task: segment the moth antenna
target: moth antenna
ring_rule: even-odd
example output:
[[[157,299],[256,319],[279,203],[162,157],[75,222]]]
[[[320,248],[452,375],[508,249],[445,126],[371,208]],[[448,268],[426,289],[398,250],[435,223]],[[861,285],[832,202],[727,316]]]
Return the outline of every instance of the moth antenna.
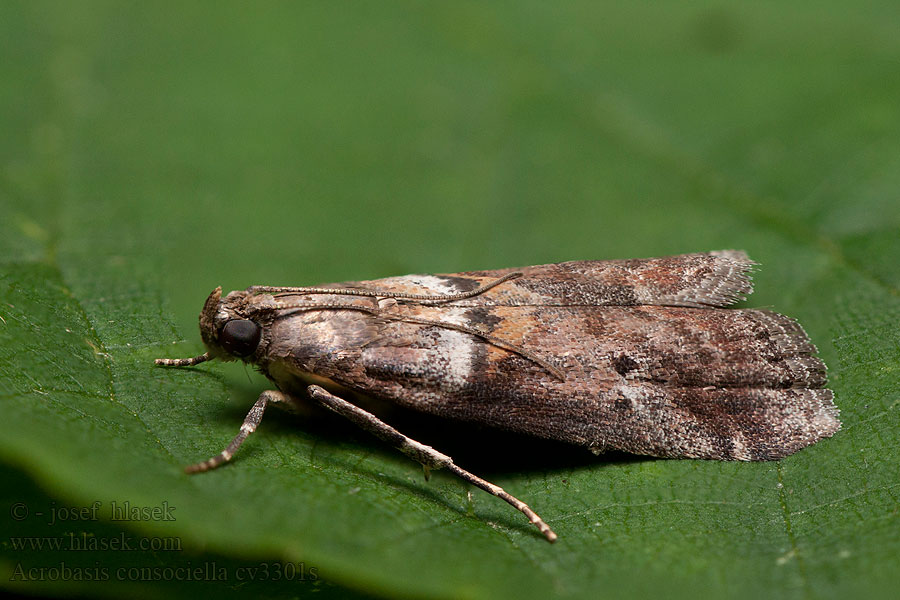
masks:
[[[401,292],[394,292],[349,288],[286,287],[272,286],[253,286],[247,289],[251,294],[264,293],[272,293],[288,295],[300,295],[322,294],[372,297],[422,301],[426,303],[434,303],[447,302],[465,299],[479,295],[505,282],[522,276],[523,272],[513,272],[472,290],[455,294],[409,294]]]
[[[302,310],[306,311],[323,310],[354,310],[360,312],[364,312],[379,316],[384,312],[377,308],[357,305],[338,303],[297,303],[283,303],[251,306],[247,308],[248,312],[256,313],[273,312],[284,310]]]
[[[295,303],[293,304],[278,304],[256,307],[257,311],[300,310],[308,311],[319,310],[351,310],[366,313],[388,319],[444,328],[462,332],[478,337],[497,347],[519,355],[543,368],[562,381],[566,380],[562,370],[545,360],[523,348],[472,327],[442,321],[388,313],[380,309],[358,305],[335,303],[312,304],[308,303]]]
[[[200,355],[189,358],[174,359],[162,358],[155,359],[155,364],[163,366],[180,367],[191,366],[208,361],[212,359],[208,351]]]
[[[463,292],[455,294],[435,295],[431,296],[427,295],[415,295],[405,296],[401,294],[398,298],[403,299],[413,299],[425,301],[424,304],[431,304],[465,299],[479,295],[503,283],[520,277],[525,274],[521,272],[513,272],[468,292]]]

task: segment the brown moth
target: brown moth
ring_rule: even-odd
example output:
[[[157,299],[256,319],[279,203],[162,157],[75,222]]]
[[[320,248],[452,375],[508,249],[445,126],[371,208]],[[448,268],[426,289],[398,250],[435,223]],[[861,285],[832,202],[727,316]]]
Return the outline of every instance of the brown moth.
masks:
[[[279,389],[262,392],[233,441],[219,455],[185,469],[189,472],[205,471],[230,460],[247,435],[256,429],[268,402],[298,404],[310,397],[396,447],[429,469],[444,468],[517,507],[552,542],[557,536],[534,511],[504,490],[456,466],[451,458],[398,432],[371,413],[339,397],[347,389],[423,412],[584,446],[597,453],[610,449],[661,457],[736,460],[777,460],[836,432],[841,427],[831,390],[825,389],[825,366],[801,326],[791,318],[766,310],[724,309],[752,291],[749,273],[754,264],[743,252],[729,250],[649,259],[571,262],[511,269],[438,275],[415,275],[314,287],[253,287],[221,297],[221,287],[208,296],[200,317],[201,336],[209,351],[191,359],[157,359],[159,365],[190,366],[214,358],[254,363]]]

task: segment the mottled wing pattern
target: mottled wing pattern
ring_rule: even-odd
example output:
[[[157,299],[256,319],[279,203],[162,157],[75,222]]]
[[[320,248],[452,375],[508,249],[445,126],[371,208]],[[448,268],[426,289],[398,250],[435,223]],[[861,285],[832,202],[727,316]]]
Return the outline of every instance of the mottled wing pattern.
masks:
[[[752,290],[747,273],[752,264],[742,252],[725,251],[646,260],[584,261],[515,269],[429,276],[410,276],[342,285],[387,292],[449,294],[468,291],[510,272],[521,271],[524,275],[472,298],[431,306],[410,301],[385,304],[391,317],[374,323],[370,314],[343,312],[341,318],[367,328],[366,342],[334,352],[334,360],[318,363],[316,372],[345,386],[422,411],[587,446],[597,451],[612,449],[657,456],[749,460],[778,459],[835,432],[840,425],[830,390],[824,389],[825,367],[802,328],[792,319],[769,311],[703,308],[730,304]],[[408,322],[404,318],[424,319],[467,326],[535,354],[562,370],[562,380],[521,354],[504,349],[479,336],[447,328]]]
[[[447,417],[491,424],[498,427],[592,447],[597,450],[612,449],[657,456],[753,460],[780,458],[833,433],[840,426],[830,390],[824,389],[825,369],[803,331],[792,319],[766,311],[643,307],[486,307],[452,311],[452,318],[482,325],[497,336],[540,354],[562,369],[566,378],[559,380],[529,360],[462,333],[398,322],[391,324],[392,333],[362,349],[356,360],[363,366],[362,377],[353,379],[351,370],[332,374],[342,383],[412,408]]]
[[[390,292],[412,293],[451,294],[470,291],[510,273],[521,272],[522,276],[471,298],[454,302],[453,306],[542,306],[563,305],[616,306],[659,305],[701,307],[726,306],[740,300],[752,291],[749,273],[754,264],[743,251],[727,250],[658,258],[604,261],[576,261],[519,268],[438,275],[412,275],[360,282],[353,282],[340,285]]]

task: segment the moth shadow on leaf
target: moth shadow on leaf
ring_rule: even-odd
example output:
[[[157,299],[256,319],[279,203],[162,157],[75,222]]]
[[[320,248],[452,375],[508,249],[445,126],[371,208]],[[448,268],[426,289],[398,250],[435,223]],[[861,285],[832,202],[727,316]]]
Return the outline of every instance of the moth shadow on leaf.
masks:
[[[615,451],[595,455],[585,447],[502,430],[474,423],[450,420],[401,407],[389,402],[358,394],[348,394],[345,399],[371,412],[404,434],[453,458],[454,462],[489,479],[515,474],[550,472],[564,473],[572,469],[657,459]],[[255,436],[264,436],[268,433],[281,436],[301,435],[315,438],[326,444],[345,444],[349,441],[371,453],[393,460],[397,457],[396,450],[339,416],[310,401],[303,403],[300,412],[275,408],[268,410],[261,426]],[[243,415],[240,406],[251,406],[254,395],[249,388],[239,391],[242,402],[222,411],[221,419],[239,423]],[[254,454],[253,444],[247,444],[236,459]],[[411,469],[418,467],[410,461]]]
[[[356,405],[361,406],[412,438],[452,457],[454,463],[491,481],[532,474],[540,476],[550,475],[566,484],[566,478],[573,470],[619,463],[635,462],[648,458],[616,452],[596,456],[586,448],[508,432],[470,423],[451,421],[400,407],[394,404],[351,393],[345,395]],[[397,462],[396,451],[341,417],[313,403],[302,403],[300,414],[290,414],[297,411],[273,410],[266,415],[265,423],[260,434],[288,438],[299,435],[307,440],[314,439],[317,446],[334,448],[351,444],[380,460]],[[367,478],[377,479],[383,484],[452,510],[462,518],[470,517],[471,506],[448,497],[441,486],[426,484],[421,468],[415,462],[407,460],[408,470],[380,470],[376,463],[368,463],[370,468],[361,467],[357,458],[346,460],[338,458],[339,467]],[[491,518],[504,528],[528,533],[533,531],[529,525],[510,514]],[[434,477],[448,481],[455,476],[447,468],[435,472]],[[554,540],[556,535],[541,522],[551,535]],[[322,457],[331,453],[315,451]],[[338,451],[334,456],[347,456]]]

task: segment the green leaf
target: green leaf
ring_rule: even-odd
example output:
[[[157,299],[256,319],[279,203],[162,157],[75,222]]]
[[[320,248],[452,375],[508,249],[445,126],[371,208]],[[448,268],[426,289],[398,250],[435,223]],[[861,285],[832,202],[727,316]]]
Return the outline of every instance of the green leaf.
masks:
[[[169,597],[308,594],[486,598],[762,597],[799,598],[893,597],[900,574],[897,383],[900,372],[900,42],[897,4],[820,2],[812,6],[680,4],[601,6],[594,3],[312,4],[130,4],[9,2],[0,4],[0,405],[6,424],[0,431],[4,509],[0,586],[26,594]],[[181,467],[215,454],[232,438],[254,399],[271,384],[236,365],[206,364],[191,369],[161,370],[152,359],[199,353],[196,317],[209,290],[261,284],[301,285],[403,274],[517,266],[573,259],[650,256],[721,248],[743,248],[762,265],[748,306],[767,306],[800,319],[821,350],[845,425],[839,434],[780,462],[745,464],[592,456],[578,450],[397,414],[397,423],[532,505],[561,536],[553,546],[508,505],[439,471],[426,483],[419,467],[341,420],[314,412],[300,417],[271,412],[230,465],[202,475],[186,476]],[[70,534],[106,544],[105,551],[26,549],[22,540],[63,539]],[[149,509],[127,521],[110,521],[113,503]],[[112,546],[122,538],[179,547],[128,551]]]

